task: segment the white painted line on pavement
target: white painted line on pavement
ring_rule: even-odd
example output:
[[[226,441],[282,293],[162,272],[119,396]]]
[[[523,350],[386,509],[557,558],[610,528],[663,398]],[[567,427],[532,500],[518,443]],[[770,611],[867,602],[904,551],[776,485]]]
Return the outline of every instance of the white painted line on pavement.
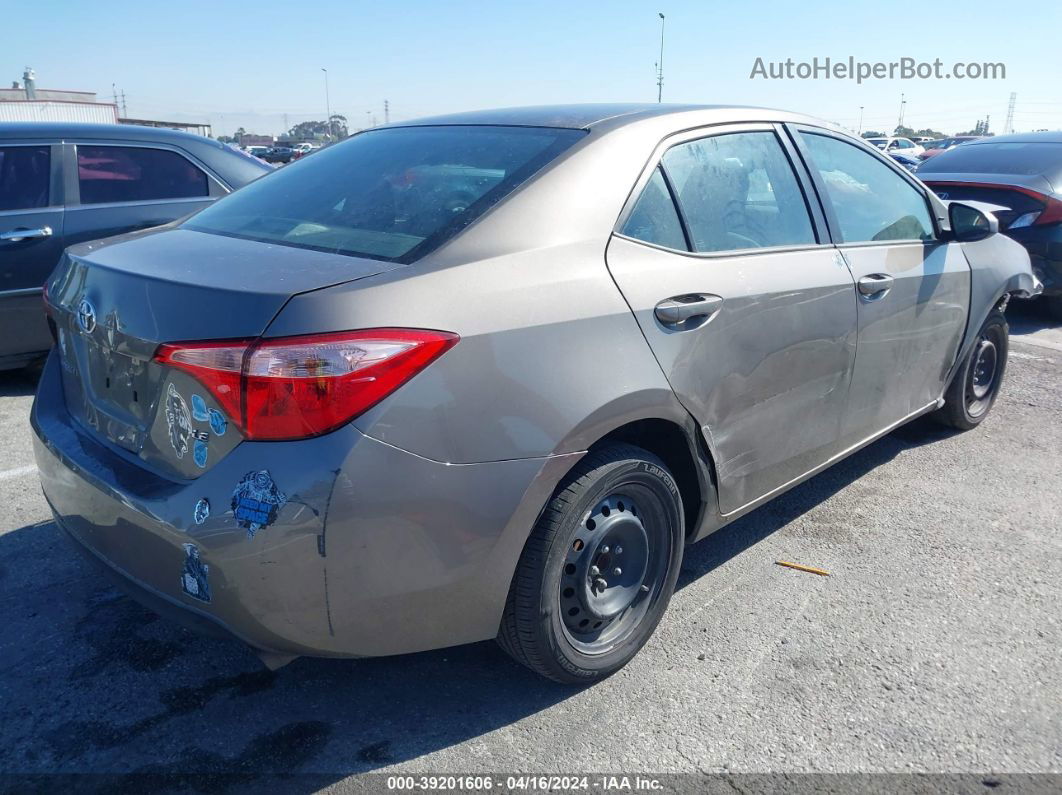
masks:
[[[0,471],[0,481],[5,480],[12,479],[28,475],[36,472],[37,468],[34,464],[3,471]]]

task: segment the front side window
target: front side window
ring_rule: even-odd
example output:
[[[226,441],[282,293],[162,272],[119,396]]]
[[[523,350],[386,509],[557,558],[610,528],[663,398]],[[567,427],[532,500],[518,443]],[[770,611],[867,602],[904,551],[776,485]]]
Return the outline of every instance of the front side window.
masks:
[[[185,226],[196,230],[349,255],[408,262],[426,253],[460,231],[586,134],[582,130],[499,126],[428,126],[383,129],[365,132],[286,167],[221,200],[189,220]]]
[[[50,166],[50,148],[46,146],[18,146],[16,147],[0,147],[0,211],[21,210],[45,207],[49,205]]]
[[[910,183],[874,156],[849,143],[824,135],[802,132],[802,137],[810,153],[811,167],[817,171],[825,185],[828,200],[839,225],[840,238],[847,243],[910,240],[930,240],[933,236],[933,227],[925,196]]]
[[[686,219],[693,249],[699,253],[782,246],[810,245],[817,242],[803,194],[784,151],[773,131],[722,134],[677,145],[664,154],[662,162]]]
[[[186,158],[174,151],[142,147],[77,145],[77,161],[81,204],[90,204],[202,197],[210,195],[207,175]]]
[[[640,195],[632,211],[621,230],[624,235],[660,246],[684,251],[688,249],[684,233],[673,200],[659,167],[658,167]]]

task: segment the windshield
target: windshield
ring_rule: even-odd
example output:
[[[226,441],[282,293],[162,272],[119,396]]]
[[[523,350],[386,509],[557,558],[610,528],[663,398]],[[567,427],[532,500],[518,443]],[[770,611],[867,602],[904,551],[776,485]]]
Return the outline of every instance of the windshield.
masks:
[[[292,164],[218,202],[192,217],[184,226],[196,230],[349,255],[404,262],[413,261],[452,237],[585,134],[582,130],[493,126],[427,126],[371,130]]]
[[[919,173],[971,173],[1025,175],[1041,175],[1056,185],[1062,185],[1062,144],[1043,142],[995,142],[991,143],[968,143],[948,150],[926,162]]]

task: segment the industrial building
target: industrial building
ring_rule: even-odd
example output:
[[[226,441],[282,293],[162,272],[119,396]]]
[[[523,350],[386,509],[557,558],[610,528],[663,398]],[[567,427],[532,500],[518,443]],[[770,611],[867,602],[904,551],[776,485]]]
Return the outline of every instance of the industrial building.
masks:
[[[27,66],[22,81],[13,81],[10,88],[0,88],[0,122],[69,122],[115,124],[126,124],[183,130],[210,137],[212,132],[210,123],[182,122],[121,117],[117,103],[100,101],[95,92],[46,89],[37,88],[35,72]]]

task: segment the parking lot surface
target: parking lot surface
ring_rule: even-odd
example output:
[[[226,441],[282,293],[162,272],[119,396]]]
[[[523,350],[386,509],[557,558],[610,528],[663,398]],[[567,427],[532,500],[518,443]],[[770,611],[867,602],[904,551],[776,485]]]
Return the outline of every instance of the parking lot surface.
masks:
[[[394,658],[353,661],[301,659],[273,673],[236,642],[199,637],[143,609],[101,580],[52,523],[35,476],[28,423],[33,384],[27,374],[0,373],[0,704],[0,771],[9,773],[81,772],[158,774],[239,773],[252,787],[258,776],[291,772],[318,774],[317,783],[337,783],[360,772],[817,771],[1062,771],[1062,327],[1022,304],[1009,310],[1014,335],[1003,395],[982,427],[962,435],[923,420],[901,429],[687,551],[678,591],[657,633],[630,667],[591,688],[565,687],[539,679],[512,662],[491,643]],[[829,570],[826,578],[774,565],[779,559]]]

